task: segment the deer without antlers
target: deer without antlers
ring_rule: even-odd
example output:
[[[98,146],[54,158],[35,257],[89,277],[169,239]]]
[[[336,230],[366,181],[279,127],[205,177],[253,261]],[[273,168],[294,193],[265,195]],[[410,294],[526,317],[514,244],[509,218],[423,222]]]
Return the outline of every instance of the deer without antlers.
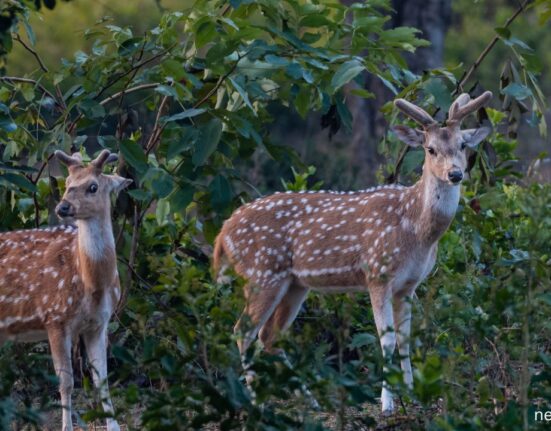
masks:
[[[32,341],[48,339],[61,394],[63,431],[73,430],[71,415],[71,394],[73,387],[73,377],[71,359],[71,346],[81,335],[86,348],[95,386],[99,389],[104,410],[107,414],[114,414],[107,385],[107,325],[120,297],[120,289],[110,211],[110,194],[127,186],[132,181],[116,175],[107,175],[102,173],[104,165],[117,159],[116,155],[104,150],[88,166],[84,166],[78,153],[72,156],[56,150],[55,156],[69,168],[65,194],[56,209],[57,214],[62,218],[70,217],[76,219],[76,227],[67,226],[0,233],[0,346],[5,340]],[[109,418],[106,423],[108,431],[118,431],[119,427],[115,419]]]
[[[328,293],[368,290],[385,362],[390,361],[397,343],[400,356],[404,382],[411,387],[413,382],[409,353],[411,299],[416,287],[429,275],[435,263],[438,242],[451,223],[459,202],[461,182],[466,168],[465,148],[475,146],[489,134],[489,128],[460,130],[462,119],[485,105],[493,95],[486,92],[472,101],[468,94],[461,94],[451,106],[446,126],[442,127],[424,110],[403,99],[395,100],[395,106],[421,126],[421,130],[398,125],[393,129],[400,140],[413,147],[422,146],[425,150],[425,160],[421,179],[412,186],[389,185],[358,192],[316,192],[276,194],[256,200],[237,209],[225,223],[215,242],[213,265],[220,275],[230,264],[247,282],[245,289],[246,306],[234,329],[238,336],[238,346],[242,356],[258,334],[265,349],[272,350],[275,334],[290,327],[310,289]],[[391,412],[394,407],[392,394],[384,381],[381,397],[383,412]]]

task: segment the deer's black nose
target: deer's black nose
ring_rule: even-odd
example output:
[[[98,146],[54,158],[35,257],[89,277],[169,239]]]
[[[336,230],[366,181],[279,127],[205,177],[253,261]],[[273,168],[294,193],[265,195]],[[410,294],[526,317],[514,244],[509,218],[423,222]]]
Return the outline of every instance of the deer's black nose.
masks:
[[[70,217],[74,215],[73,213],[72,206],[69,202],[63,200],[58,204],[56,208],[56,212],[59,217]]]
[[[463,174],[461,170],[453,170],[448,173],[448,177],[451,182],[455,184],[459,183],[463,178]]]

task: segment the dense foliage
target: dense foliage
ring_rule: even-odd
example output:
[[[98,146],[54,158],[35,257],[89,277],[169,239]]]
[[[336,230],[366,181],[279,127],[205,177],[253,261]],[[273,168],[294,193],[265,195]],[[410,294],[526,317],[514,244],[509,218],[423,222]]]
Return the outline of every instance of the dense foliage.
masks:
[[[319,187],[291,149],[271,143],[267,127],[275,110],[284,107],[303,116],[314,110],[321,112],[328,128],[349,128],[352,120],[346,98],[374,96],[357,85],[345,92],[344,87],[367,72],[398,95],[417,99],[445,113],[460,79],[446,70],[432,70],[420,77],[409,72],[401,55],[427,43],[411,28],[387,28],[389,2],[383,0],[346,6],[330,2],[233,0],[229,2],[200,0],[189,10],[165,13],[157,26],[143,34],[104,20],[84,33],[91,48],[62,61],[60,67],[48,68],[34,48],[34,33],[28,22],[29,10],[17,3],[8,37],[16,41],[26,34],[26,50],[38,69],[26,76],[0,76],[0,134],[2,154],[0,164],[0,224],[3,230],[55,223],[52,210],[64,180],[51,155],[57,148],[91,154],[103,147],[123,155],[118,171],[135,179],[135,187],[116,201],[115,228],[126,302],[111,325],[111,382],[118,414],[130,428],[159,430],[202,429],[217,423],[221,429],[360,429],[381,420],[375,412],[382,367],[376,332],[366,295],[311,296],[291,332],[281,340],[292,365],[269,354],[254,355],[256,404],[244,384],[232,329],[243,305],[237,278],[229,285],[216,285],[209,268],[210,245],[221,223],[237,205],[257,192],[244,178],[252,159],[261,153],[298,169],[294,179],[282,182],[290,190]],[[442,429],[526,429],[533,426],[533,411],[551,409],[551,327],[550,323],[551,191],[549,185],[525,184],[513,169],[515,142],[510,137],[522,117],[523,101],[533,104],[532,124],[544,132],[544,100],[529,47],[502,27],[496,33],[515,54],[500,85],[505,111],[486,111],[496,130],[507,129],[507,137],[497,132],[472,158],[472,176],[466,186],[455,223],[443,239],[434,275],[422,285],[414,302],[414,345],[415,387],[411,393],[402,387],[399,368],[391,369],[389,377],[404,401],[403,408],[407,427]],[[0,429],[8,429],[12,422],[39,424],[53,404],[52,371],[45,342],[34,347],[7,345],[0,349]],[[423,153],[405,151],[391,136],[380,147],[392,161],[386,169],[414,179]],[[81,400],[77,409],[82,423],[102,417],[95,403]],[[323,407],[316,412],[301,387],[304,382]],[[89,401],[92,391],[86,372],[79,385]],[[390,123],[397,119],[389,104],[384,108]],[[39,399],[36,387],[52,388]]]

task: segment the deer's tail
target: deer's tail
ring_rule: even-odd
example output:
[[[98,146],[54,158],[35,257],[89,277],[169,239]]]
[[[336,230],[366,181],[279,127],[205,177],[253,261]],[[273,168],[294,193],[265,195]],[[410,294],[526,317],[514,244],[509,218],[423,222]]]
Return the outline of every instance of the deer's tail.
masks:
[[[229,263],[227,254],[225,250],[222,232],[215,239],[213,255],[212,262],[212,267],[217,283],[224,284],[228,283],[232,279],[229,277],[224,275],[225,271],[229,268]]]

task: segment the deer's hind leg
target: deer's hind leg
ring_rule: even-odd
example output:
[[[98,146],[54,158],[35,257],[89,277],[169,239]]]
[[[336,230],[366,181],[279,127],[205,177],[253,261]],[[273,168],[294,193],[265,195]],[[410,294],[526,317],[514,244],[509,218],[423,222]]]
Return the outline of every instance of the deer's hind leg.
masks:
[[[292,369],[292,365],[286,356],[283,350],[277,350],[273,349],[273,343],[278,334],[288,329],[295,319],[308,293],[309,289],[296,284],[291,284],[288,290],[268,320],[262,327],[260,331],[259,337],[266,351],[279,354],[285,364]],[[305,384],[301,384],[302,393],[308,398],[313,409],[319,409],[319,404],[311,392]]]
[[[244,288],[246,304],[242,314],[234,327],[234,332],[238,338],[237,342],[240,353],[243,357],[265,323],[266,323],[282,300],[289,288],[291,280],[283,280],[277,286],[273,285],[269,285],[263,286],[250,282]]]
[[[270,317],[262,327],[260,331],[259,337],[266,351],[272,353],[276,353],[273,348],[273,343],[278,334],[288,329],[296,317],[308,293],[308,289],[296,284],[291,284],[282,299],[273,312]]]
[[[254,378],[254,374],[248,370],[249,365],[246,361],[246,352],[257,336],[261,327],[265,324],[288,291],[291,281],[290,279],[286,279],[277,284],[269,284],[261,286],[252,282],[247,283],[244,289],[246,304],[242,314],[234,327],[234,333],[237,337],[237,343],[243,366],[246,372],[246,379],[249,386]]]
[[[411,390],[413,386],[413,380],[410,356],[410,344],[412,301],[413,291],[409,292],[400,292],[394,295],[393,302],[393,312],[396,331],[396,339],[401,362],[401,366],[404,382]]]

